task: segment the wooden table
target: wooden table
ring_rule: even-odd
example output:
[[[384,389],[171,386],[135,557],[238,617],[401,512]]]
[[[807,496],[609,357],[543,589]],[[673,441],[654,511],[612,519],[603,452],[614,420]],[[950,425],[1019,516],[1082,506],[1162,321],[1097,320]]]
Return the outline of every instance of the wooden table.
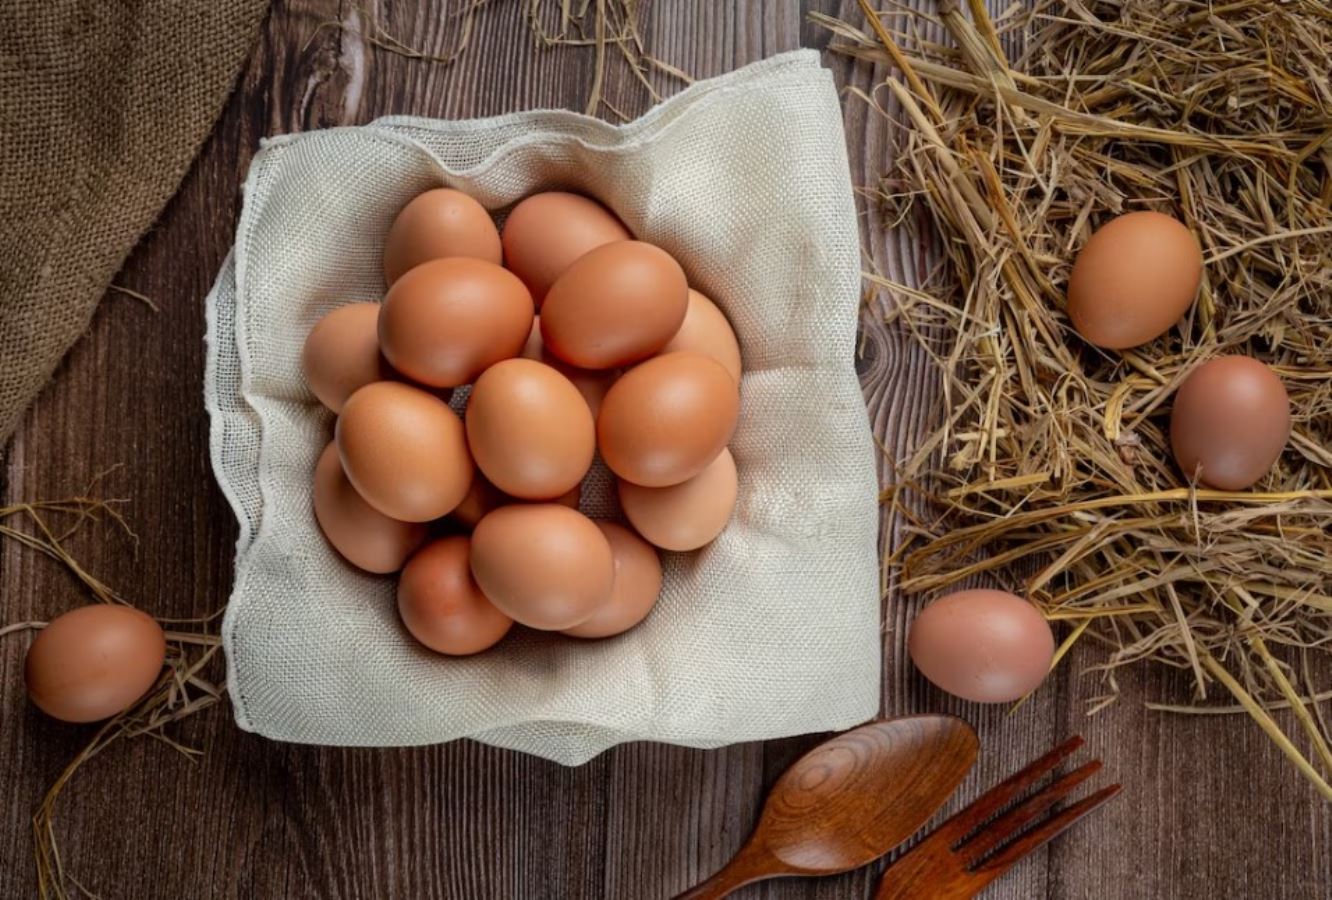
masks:
[[[747,836],[767,786],[816,736],[704,752],[654,744],[619,746],[577,770],[468,742],[409,750],[349,750],[280,745],[239,731],[221,706],[178,728],[179,738],[209,750],[195,765],[153,740],[121,744],[86,766],[64,795],[58,826],[66,863],[88,887],[106,898],[240,897],[652,898],[668,896],[721,865]],[[133,500],[126,513],[140,538],[138,550],[106,528],[83,532],[71,545],[92,571],[157,615],[198,616],[226,602],[236,526],[211,474],[202,396],[204,297],[229,245],[240,206],[238,186],[261,136],[368,121],[387,112],[460,118],[538,107],[585,107],[595,60],[587,48],[535,49],[524,16],[529,0],[496,0],[477,13],[471,45],[452,67],[402,59],[321,22],[359,22],[355,4],[326,0],[277,0],[220,122],[176,197],[117,280],[159,301],[160,313],[114,293],[29,415],[6,458],[5,501],[68,495],[113,465],[100,490]],[[1120,673],[1123,701],[1089,719],[1084,710],[1104,686],[1095,674],[1077,674],[1100,657],[1087,647],[1017,714],[953,701],[925,685],[903,653],[903,634],[917,603],[891,596],[886,607],[884,713],[951,711],[976,724],[983,757],[958,797],[965,800],[1069,733],[1080,731],[1126,789],[1120,800],[1017,868],[989,892],[993,898],[1074,897],[1326,897],[1332,889],[1332,815],[1248,720],[1160,715],[1143,709],[1144,699],[1187,699],[1187,679],[1144,667]],[[804,21],[809,6],[859,20],[852,0],[795,3],[778,0],[656,0],[641,11],[644,36],[654,54],[702,78],[790,48],[827,45],[828,35]],[[19,689],[25,637],[9,637],[0,647],[0,897],[34,895],[29,818],[44,789],[90,734],[37,715]],[[863,381],[873,429],[891,453],[911,445],[932,406],[932,382],[921,354],[867,315]],[[0,606],[5,621],[52,616],[82,600],[74,582],[48,561],[5,541],[0,556]],[[426,0],[376,4],[390,33],[421,49],[445,53],[457,40],[459,20]],[[849,100],[846,132],[857,183],[882,170],[888,151],[886,125]],[[742,897],[868,897],[873,868],[818,882],[792,881],[751,888]],[[917,247],[869,217],[866,234],[878,265],[900,278],[916,271]],[[651,105],[646,91],[612,60],[604,87],[613,106],[631,116]],[[884,73],[828,53],[824,60],[843,84],[870,88]],[[652,79],[666,92],[679,86],[663,74]]]

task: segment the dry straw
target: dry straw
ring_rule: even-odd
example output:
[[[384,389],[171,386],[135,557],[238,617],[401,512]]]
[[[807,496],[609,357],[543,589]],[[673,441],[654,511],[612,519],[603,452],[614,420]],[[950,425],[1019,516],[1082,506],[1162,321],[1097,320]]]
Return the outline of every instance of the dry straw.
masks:
[[[610,102],[604,91],[609,58],[612,54],[620,58],[629,72],[655,103],[663,99],[648,74],[655,70],[683,83],[692,83],[692,78],[680,69],[657,58],[646,51],[639,22],[642,0],[519,0],[537,50],[559,47],[585,47],[594,49],[594,67],[585,112],[589,115],[599,115],[603,107],[624,122],[630,118]],[[457,41],[447,53],[436,53],[418,49],[403,41],[388,30],[379,16],[363,4],[354,4],[347,19],[329,20],[318,25],[306,43],[307,48],[324,29],[350,30],[374,47],[402,58],[448,67],[458,61],[469,46],[475,29],[477,14],[495,0],[468,0],[463,9],[452,16],[459,21]]]
[[[870,28],[816,15],[835,34],[834,51],[892,65],[888,81],[860,97],[897,124],[895,162],[871,190],[888,220],[909,223],[936,249],[937,265],[919,287],[867,275],[890,299],[888,321],[920,345],[937,366],[941,395],[936,425],[900,463],[897,480],[882,496],[906,522],[907,539],[886,564],[904,592],[936,592],[978,577],[1005,579],[1069,628],[1060,655],[1085,638],[1107,645],[1105,703],[1114,698],[1118,668],[1145,659],[1190,671],[1197,695],[1182,711],[1208,710],[1221,699],[1251,715],[1323,796],[1332,800],[1332,755],[1316,673],[1326,678],[1332,626],[1332,205],[1332,11],[1320,1],[1042,3],[990,19],[981,0],[940,3],[938,18],[902,8],[878,14],[861,0]],[[1206,261],[1200,298],[1181,325],[1153,343],[1125,353],[1099,351],[1078,339],[1062,310],[1070,260],[1094,228],[1117,213],[1145,207],[1172,213],[1199,235]],[[1295,422],[1287,450],[1268,476],[1250,492],[1197,489],[1173,465],[1166,435],[1171,396],[1183,377],[1202,360],[1228,353],[1251,354],[1275,367],[1290,392]],[[1290,708],[1301,737],[1291,740],[1270,713]]]

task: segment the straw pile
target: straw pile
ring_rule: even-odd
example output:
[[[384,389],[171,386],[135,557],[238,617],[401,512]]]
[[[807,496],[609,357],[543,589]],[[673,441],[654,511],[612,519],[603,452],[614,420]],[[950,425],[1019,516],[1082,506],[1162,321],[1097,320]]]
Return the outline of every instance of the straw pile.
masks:
[[[834,51],[892,64],[887,83],[860,97],[892,120],[900,139],[892,167],[871,190],[890,221],[919,223],[939,262],[920,287],[867,275],[889,297],[889,323],[920,343],[938,367],[942,390],[936,428],[899,463],[899,478],[883,497],[908,523],[908,538],[887,563],[906,592],[936,592],[980,575],[999,579],[1069,626],[1060,657],[1079,639],[1107,644],[1105,703],[1114,698],[1117,668],[1144,659],[1191,671],[1197,691],[1189,710],[1224,702],[1249,713],[1324,796],[1332,800],[1332,753],[1314,676],[1327,674],[1332,625],[1332,158],[1332,9],[1319,0],[1050,2],[990,19],[981,0],[941,3],[937,20],[912,10],[876,14],[861,0],[869,27],[815,15],[835,36]],[[1201,295],[1187,319],[1160,340],[1128,352],[1099,351],[1076,336],[1063,312],[1065,284],[1075,252],[1097,226],[1120,212],[1146,208],[1171,213],[1197,233],[1206,257]],[[1246,353],[1273,365],[1290,392],[1294,427],[1286,452],[1265,480],[1246,493],[1198,489],[1175,467],[1168,448],[1171,395],[1190,369],[1213,356]],[[1304,737],[1292,742],[1268,713],[1274,707],[1291,707]],[[945,45],[921,39],[931,21],[953,38]],[[1007,60],[1005,45],[1027,48]]]

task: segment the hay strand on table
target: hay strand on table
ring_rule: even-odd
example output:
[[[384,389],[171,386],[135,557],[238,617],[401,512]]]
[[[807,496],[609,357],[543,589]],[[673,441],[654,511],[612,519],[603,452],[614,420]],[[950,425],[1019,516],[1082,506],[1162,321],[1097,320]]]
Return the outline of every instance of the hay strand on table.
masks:
[[[906,538],[890,560],[897,585],[906,592],[936,592],[979,576],[1002,580],[1075,629],[1060,655],[1078,640],[1095,640],[1109,649],[1101,670],[1113,699],[1117,669],[1150,659],[1191,673],[1199,710],[1227,694],[1246,711],[1320,792],[1332,800],[1332,753],[1321,708],[1327,685],[1309,685],[1308,657],[1327,658],[1332,639],[1332,403],[1332,157],[1332,12],[1314,0],[1209,4],[1197,0],[1039,3],[990,20],[981,3],[941,2],[937,20],[898,6],[879,14],[862,0],[868,25],[813,15],[834,33],[833,50],[894,67],[881,89],[860,94],[900,122],[893,165],[868,191],[887,221],[906,223],[939,249],[939,262],[920,286],[901,285],[875,274],[868,280],[888,298],[886,317],[936,362],[942,404],[931,432],[898,463],[899,478],[883,497],[900,515]],[[1152,208],[1180,217],[1201,240],[1206,263],[1198,302],[1177,328],[1149,344],[1124,353],[1099,351],[1074,334],[1062,309],[1071,259],[1093,229],[1115,214]],[[1183,378],[1203,360],[1226,353],[1252,354],[1277,370],[1292,397],[1293,429],[1286,453],[1251,492],[1214,491],[1193,486],[1173,464],[1167,438],[1170,397]],[[1307,752],[1279,729],[1270,709],[1291,709]],[[931,21],[943,25],[952,43],[921,40]]]
[[[587,115],[599,115],[603,107],[622,122],[630,119],[606,97],[604,91],[610,51],[615,53],[654,103],[664,99],[648,75],[653,69],[678,82],[691,83],[693,79],[683,70],[647,53],[639,24],[642,0],[580,0],[576,8],[572,0],[523,0],[523,12],[537,48],[566,47],[588,47],[594,50],[593,73],[584,110]],[[446,51],[436,52],[415,46],[391,33],[377,13],[364,4],[353,4],[347,18],[322,21],[314,28],[303,49],[308,49],[326,29],[354,34],[372,47],[405,59],[448,67],[460,60],[472,41],[478,13],[493,4],[493,0],[468,0],[464,8],[451,16],[459,21],[455,43]],[[122,288],[122,292],[141,296]]]

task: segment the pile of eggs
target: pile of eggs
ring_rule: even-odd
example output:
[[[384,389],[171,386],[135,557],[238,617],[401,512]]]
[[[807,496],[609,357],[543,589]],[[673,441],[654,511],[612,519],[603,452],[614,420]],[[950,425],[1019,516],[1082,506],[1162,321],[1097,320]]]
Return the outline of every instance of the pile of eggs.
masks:
[[[1201,286],[1203,259],[1198,240],[1180,221],[1158,212],[1141,211],[1115,217],[1094,233],[1076,257],[1068,282],[1067,311],[1075,330],[1090,344],[1110,350],[1128,350],[1158,338],[1176,324],[1190,309]],[[1196,367],[1184,378],[1174,396],[1169,435],[1172,454],[1185,480],[1225,491],[1243,491],[1263,478],[1285,448],[1291,429],[1290,400],[1280,379],[1272,369],[1253,357],[1236,355],[1213,358]],[[1052,664],[1055,648],[1051,629],[1034,605],[1011,593],[974,588],[943,596],[926,607],[913,622],[907,647],[915,665],[935,686],[964,699],[979,702],[1013,702],[1040,685]]]
[[[631,628],[649,615],[662,586],[660,551],[695,551],[712,541],[727,526],[737,498],[737,471],[728,446],[739,414],[740,346],[725,316],[708,298],[689,287],[683,269],[667,251],[635,239],[612,213],[589,198],[557,191],[532,195],[514,206],[500,231],[476,199],[441,187],[409,201],[388,231],[382,259],[388,291],[382,302],[340,306],[317,323],[306,340],[302,361],[306,380],[319,401],[337,415],[334,438],[316,462],[313,489],[314,516],[329,543],[352,565],[376,574],[399,572],[397,604],[405,628],[424,646],[447,655],[476,654],[500,641],[514,624],[580,638],[606,638]],[[578,509],[582,485],[598,453],[616,480],[619,502],[631,527],[588,518]],[[461,418],[447,403],[454,389],[470,386]]]
[[[396,600],[404,627],[424,646],[449,656],[477,653],[498,643],[516,623],[577,638],[605,638],[631,629],[650,613],[663,584],[659,550],[688,551],[707,545],[726,527],[737,499],[737,472],[727,447],[738,417],[741,356],[736,336],[719,308],[687,285],[684,271],[666,251],[634,239],[614,215],[590,199],[557,191],[530,196],[513,208],[501,233],[480,203],[457,191],[437,188],[414,199],[401,211],[388,234],[382,262],[389,289],[383,302],[344,305],[320,320],[305,342],[302,365],[313,393],[338,416],[334,441],[324,449],[314,471],[313,512],[328,541],[348,562],[371,573],[400,573]],[[1068,315],[1078,333],[1092,345],[1124,351],[1156,339],[1185,315],[1200,288],[1203,260],[1197,239],[1176,219],[1154,212],[1133,212],[1112,220],[1093,235],[1075,260],[1068,287]],[[1260,481],[1283,451],[1291,428],[1290,401],[1276,372],[1248,356],[1225,356],[1193,368],[1175,394],[1170,425],[1171,449],[1185,479],[1232,492]],[[1056,653],[1052,631],[1035,606],[1007,592],[975,589],[952,593],[927,606],[913,622],[908,650],[919,671],[945,691],[978,702],[1012,702],[1039,686]],[[165,658],[165,636],[155,620],[135,610],[105,603],[72,611],[52,622],[29,648],[25,671],[29,694],[41,710],[69,722],[96,721],[125,709],[158,681]],[[581,487],[597,452],[616,477],[620,505],[632,528],[587,518],[578,509]],[[471,386],[462,419],[446,404],[453,388]]]

